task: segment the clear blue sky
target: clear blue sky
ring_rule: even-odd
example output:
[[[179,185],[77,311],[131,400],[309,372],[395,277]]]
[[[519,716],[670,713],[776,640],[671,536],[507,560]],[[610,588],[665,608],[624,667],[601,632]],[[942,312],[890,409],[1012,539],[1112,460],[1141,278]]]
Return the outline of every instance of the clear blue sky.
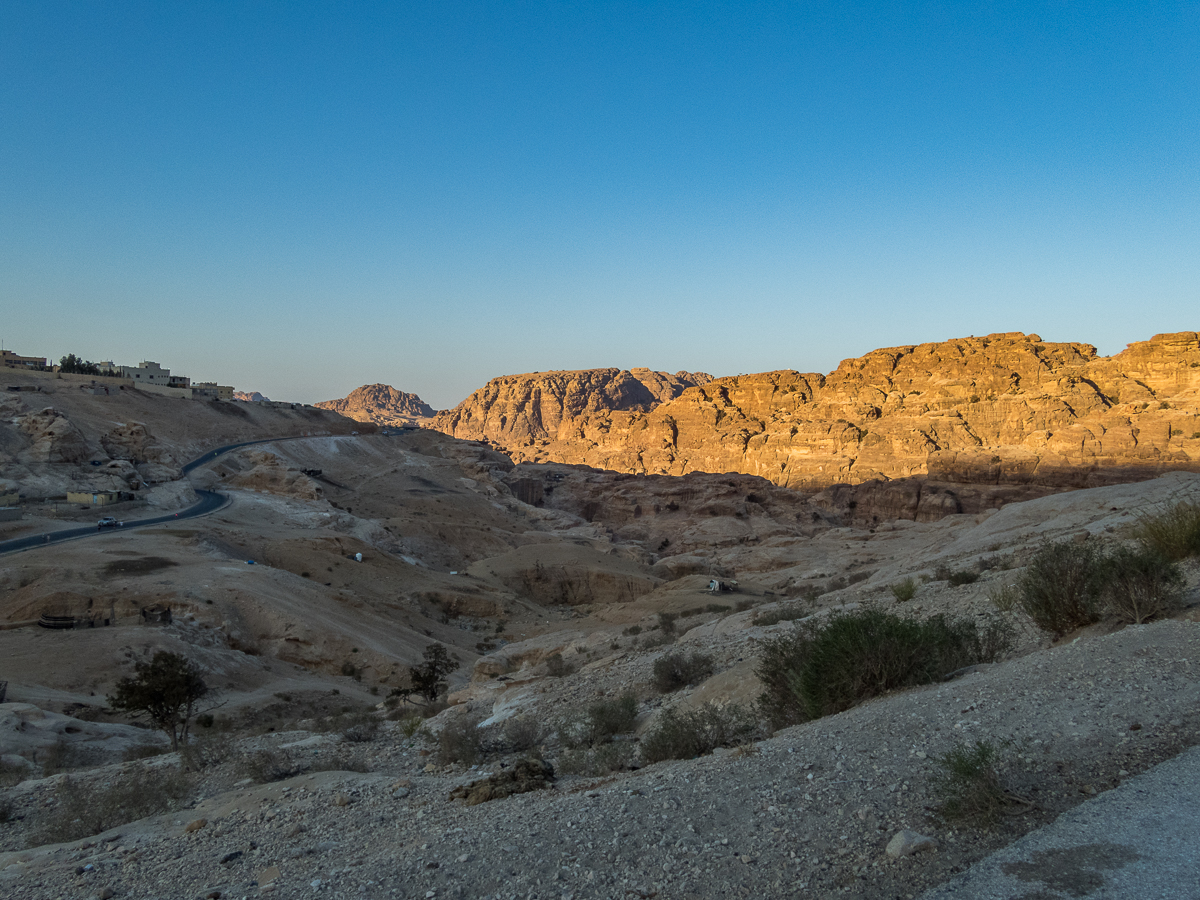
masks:
[[[823,372],[872,348],[1014,329],[1096,344],[1106,354],[1158,332],[1200,329],[1200,3],[1117,2],[439,3],[10,2],[0,5],[0,339],[20,353],[136,362],[147,357],[186,374],[297,401],[334,398],[365,382],[385,381],[446,408],[496,374],[608,365],[731,374],[786,368]]]

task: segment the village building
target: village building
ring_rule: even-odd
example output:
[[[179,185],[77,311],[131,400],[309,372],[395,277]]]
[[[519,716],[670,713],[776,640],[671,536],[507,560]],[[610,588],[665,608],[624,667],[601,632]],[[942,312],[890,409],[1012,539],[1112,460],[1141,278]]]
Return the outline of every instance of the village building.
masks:
[[[5,367],[41,371],[48,369],[48,362],[46,358],[30,357],[21,356],[8,350],[0,350],[0,359]]]

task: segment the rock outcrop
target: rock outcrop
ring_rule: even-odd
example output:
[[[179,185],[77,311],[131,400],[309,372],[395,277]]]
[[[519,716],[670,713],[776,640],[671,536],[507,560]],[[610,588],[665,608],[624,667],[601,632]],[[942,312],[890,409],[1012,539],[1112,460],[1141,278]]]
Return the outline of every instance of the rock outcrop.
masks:
[[[14,422],[19,430],[28,437],[30,444],[21,456],[24,461],[43,463],[65,463],[74,464],[86,461],[90,455],[90,450],[84,437],[77,427],[56,409],[49,407],[37,412],[32,412],[16,418]]]
[[[412,424],[416,421],[433,417],[437,412],[415,394],[403,392],[384,384],[371,384],[357,388],[344,398],[316,403],[317,407],[330,410],[361,422],[371,422],[379,425],[392,426]]]
[[[256,391],[249,392],[239,391],[233,391],[233,400],[248,402],[269,402],[269,398]]]
[[[674,375],[642,368],[628,370],[602,369],[537,373],[494,378],[452,410],[440,413],[431,427],[461,439],[491,441],[513,455],[514,462],[556,459],[555,452],[544,453],[540,450],[554,445],[559,455],[575,457],[580,455],[557,445],[571,443],[582,434],[620,429],[622,425],[652,412],[662,404],[680,397],[687,389],[713,382],[712,376],[702,373],[679,372]],[[583,462],[578,458],[561,458],[561,462]]]
[[[126,460],[136,463],[153,463],[163,467],[173,467],[177,463],[169,450],[157,441],[146,425],[136,422],[119,424],[102,436],[100,442],[108,456],[115,460]],[[160,477],[158,480],[169,480]]]
[[[435,428],[464,439],[487,439],[519,461],[556,461],[634,473],[743,472],[804,492],[828,491],[817,500],[828,509],[861,517],[935,519],[951,512],[972,512],[1056,490],[1147,478],[1175,469],[1200,470],[1200,334],[1182,331],[1135,343],[1113,357],[1101,357],[1086,343],[1045,343],[1035,334],[1009,333],[882,349],[845,361],[830,375],[782,371],[688,383],[684,372],[656,395],[637,370],[545,373],[496,379],[432,423]]]

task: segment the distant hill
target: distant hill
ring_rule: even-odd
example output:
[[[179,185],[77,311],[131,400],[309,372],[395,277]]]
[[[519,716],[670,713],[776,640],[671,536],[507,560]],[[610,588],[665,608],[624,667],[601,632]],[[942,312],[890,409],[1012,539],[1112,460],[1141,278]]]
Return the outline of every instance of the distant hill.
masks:
[[[399,425],[412,424],[419,420],[430,418],[436,415],[436,411],[415,394],[402,392],[384,383],[360,386],[344,398],[316,403],[317,407],[337,412],[347,417],[363,422],[370,422],[381,425]]]
[[[269,398],[256,391],[250,392],[238,391],[234,391],[233,398],[237,400],[249,402],[268,402]]]

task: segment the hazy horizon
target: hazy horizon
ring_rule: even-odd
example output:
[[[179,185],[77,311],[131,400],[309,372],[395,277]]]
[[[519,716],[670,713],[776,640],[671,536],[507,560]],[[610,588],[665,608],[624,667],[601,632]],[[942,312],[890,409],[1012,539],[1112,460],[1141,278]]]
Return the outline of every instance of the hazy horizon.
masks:
[[[728,375],[788,368],[828,373],[842,360],[877,348],[1013,330],[1093,344],[1105,356],[1156,333],[1197,329],[1200,304],[1200,6],[1009,4],[978,9],[930,4],[603,4],[416,3],[342,8],[313,3],[187,6],[16,3],[0,8],[0,279],[0,340],[17,353],[137,362],[147,358],[192,377],[299,402],[334,399],[363,384],[384,382],[448,409],[496,375],[609,366]]]

